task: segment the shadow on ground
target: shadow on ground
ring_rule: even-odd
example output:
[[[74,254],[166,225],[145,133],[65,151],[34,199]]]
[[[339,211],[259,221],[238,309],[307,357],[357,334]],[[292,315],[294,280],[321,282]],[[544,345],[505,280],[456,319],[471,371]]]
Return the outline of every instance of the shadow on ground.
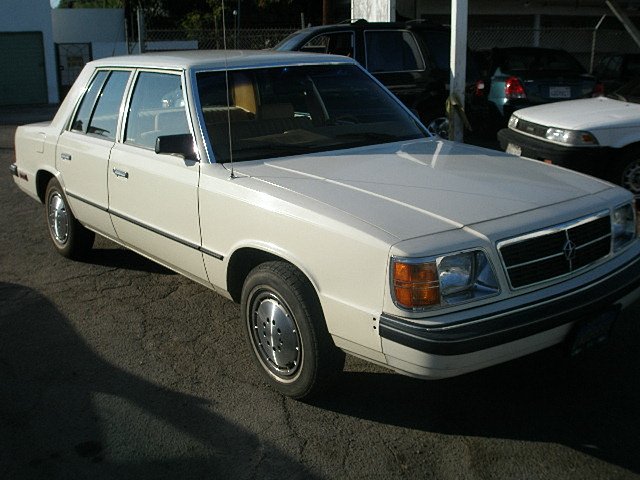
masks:
[[[200,398],[180,393],[152,383],[118,368],[96,355],[77,334],[62,314],[45,298],[33,290],[16,284],[0,283],[0,425],[0,479],[95,478],[133,479],[144,478],[253,478],[259,465],[260,478],[314,478],[312,474],[272,446],[264,445],[252,434],[230,423],[215,413],[215,407]],[[130,419],[131,424],[103,421],[117,412],[123,404],[139,418],[150,418],[185,436],[185,451],[166,456],[162,436],[145,438],[145,425]],[[118,432],[111,431],[108,444],[102,427],[106,424],[135,429],[140,444],[125,436],[117,442]],[[130,462],[113,461],[110,448],[119,448],[129,453]],[[98,409],[95,402],[99,396],[105,404]],[[189,445],[201,446],[198,451],[189,451]],[[136,454],[151,449],[152,455]]]
[[[122,248],[93,248],[87,255],[87,257],[82,259],[83,263],[121,269],[166,275],[176,275],[175,272],[130,250]]]
[[[337,394],[323,397],[314,404],[318,407],[376,422],[443,434],[558,443],[640,474],[640,456],[637,451],[640,440],[640,357],[637,353],[640,330],[636,314],[628,314],[619,323],[612,340],[605,346],[586,353],[581,357],[569,359],[560,348],[550,349],[506,364],[452,379],[429,382],[391,374],[359,373],[345,373],[336,387]]]

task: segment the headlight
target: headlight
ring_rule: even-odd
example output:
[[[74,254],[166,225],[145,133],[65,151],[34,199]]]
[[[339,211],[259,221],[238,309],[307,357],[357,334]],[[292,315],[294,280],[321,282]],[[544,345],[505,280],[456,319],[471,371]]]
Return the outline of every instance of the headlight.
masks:
[[[512,114],[510,118],[508,123],[508,127],[511,129],[516,129],[519,119],[515,114]]]
[[[481,298],[499,293],[499,286],[492,267],[484,252],[477,250],[426,259],[392,258],[391,273],[392,294],[395,304],[400,308],[417,311],[436,306],[452,305]]]
[[[586,131],[578,131],[549,127],[545,134],[545,138],[550,141],[576,146],[587,146],[598,145],[598,142],[594,135]]]
[[[636,237],[636,214],[635,209],[631,204],[627,204],[614,209],[612,217],[612,239],[614,252],[619,250],[625,246]]]

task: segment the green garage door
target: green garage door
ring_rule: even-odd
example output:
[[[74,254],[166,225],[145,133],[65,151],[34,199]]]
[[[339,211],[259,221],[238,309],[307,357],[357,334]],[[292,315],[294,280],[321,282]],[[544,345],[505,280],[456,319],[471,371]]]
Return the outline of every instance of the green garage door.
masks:
[[[48,101],[44,54],[42,32],[0,32],[0,105],[13,105],[47,103]]]

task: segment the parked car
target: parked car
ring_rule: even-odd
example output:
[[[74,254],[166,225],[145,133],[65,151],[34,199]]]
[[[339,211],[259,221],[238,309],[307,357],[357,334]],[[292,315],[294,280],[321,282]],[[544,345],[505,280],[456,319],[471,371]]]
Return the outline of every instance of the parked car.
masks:
[[[594,76],[590,75],[574,57],[564,50],[530,47],[513,47],[509,48],[495,48],[485,53],[485,66],[480,68],[485,71],[485,80],[479,85],[478,96],[484,98],[488,104],[489,120],[499,128],[505,126],[512,113],[518,109],[536,105],[587,97],[591,97],[600,93],[600,88]]]
[[[278,51],[298,51],[344,55],[355,59],[395,94],[406,105],[415,111],[431,131],[446,138],[448,127],[445,104],[449,94],[450,70],[450,28],[424,21],[370,23],[364,20],[358,20],[353,22],[305,28],[292,34],[273,48]],[[479,69],[474,55],[469,51],[467,62],[467,73],[469,92],[475,91],[475,84],[479,77]],[[466,112],[475,125],[477,116],[476,111]]]
[[[602,97],[577,100],[519,110],[512,115],[507,129],[501,130],[498,134],[501,147],[508,152],[558,165],[606,179],[624,187],[640,199],[640,80],[636,79],[612,94]]]
[[[640,54],[617,54],[604,57],[599,63],[595,69],[594,74],[603,85],[604,93],[608,93],[613,92],[633,79],[640,77]]]
[[[605,339],[619,311],[640,297],[640,250],[631,193],[611,184],[551,166],[432,137],[409,110],[351,58],[301,53],[195,51],[108,58],[88,63],[51,122],[22,126],[16,130],[16,163],[11,167],[16,185],[44,205],[48,232],[55,250],[70,259],[89,254],[96,232],[241,303],[241,316],[252,357],[265,378],[277,391],[295,398],[309,398],[342,369],[345,351],[408,375],[425,378],[450,377],[493,365],[566,341],[574,353]]]

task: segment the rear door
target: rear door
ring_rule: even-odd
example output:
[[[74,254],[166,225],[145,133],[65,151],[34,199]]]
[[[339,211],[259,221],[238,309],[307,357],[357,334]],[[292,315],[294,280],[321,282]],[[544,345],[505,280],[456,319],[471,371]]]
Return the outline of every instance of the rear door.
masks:
[[[184,82],[180,72],[157,71],[141,71],[137,72],[130,101],[127,108],[127,117],[123,132],[122,142],[117,143],[112,150],[109,165],[108,185],[109,191],[109,211],[119,239],[131,247],[169,266],[194,279],[207,280],[202,257],[198,205],[199,162],[172,155],[155,153],[156,139],[161,136],[191,133],[187,114]]]
[[[74,214],[80,221],[108,236],[116,236],[108,212],[107,172],[109,156],[115,142],[119,116],[124,94],[131,74],[131,70],[99,70],[95,74],[77,108],[72,120],[65,131],[60,135],[56,149],[56,168],[61,174],[62,183]]]

